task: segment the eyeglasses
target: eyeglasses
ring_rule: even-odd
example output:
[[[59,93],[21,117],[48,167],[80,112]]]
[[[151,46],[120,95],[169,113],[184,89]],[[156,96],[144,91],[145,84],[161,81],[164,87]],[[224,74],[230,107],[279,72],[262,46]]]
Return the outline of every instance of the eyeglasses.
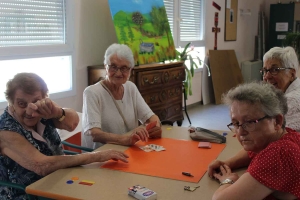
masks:
[[[261,69],[260,72],[263,76],[266,76],[267,74],[268,71],[271,75],[276,75],[280,72],[278,71],[289,69],[293,69],[291,68],[282,68],[278,67],[278,68],[265,69]]]
[[[110,71],[115,73],[116,72],[119,70],[122,72],[120,73],[127,73],[131,68],[125,66],[119,67],[118,67],[114,65],[107,65],[109,70]]]
[[[235,133],[239,128],[240,127],[241,127],[246,131],[250,132],[255,130],[256,124],[260,121],[267,118],[269,118],[271,117],[267,115],[261,118],[260,119],[247,121],[240,125],[237,123],[231,123],[226,126],[231,130],[231,131]]]

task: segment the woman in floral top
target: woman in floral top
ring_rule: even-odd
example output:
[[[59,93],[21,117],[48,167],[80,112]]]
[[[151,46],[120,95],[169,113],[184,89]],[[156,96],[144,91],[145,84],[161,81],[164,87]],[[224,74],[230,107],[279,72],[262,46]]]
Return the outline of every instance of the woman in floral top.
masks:
[[[45,81],[35,74],[31,73],[20,73],[8,82],[5,94],[9,105],[0,117],[0,180],[21,184],[26,186],[38,180],[44,176],[58,169],[95,162],[102,162],[111,159],[127,162],[127,155],[121,152],[110,150],[93,153],[89,153],[72,156],[63,155],[62,144],[56,128],[70,131],[74,130],[79,122],[79,118],[76,112],[72,109],[60,107],[48,97],[48,89]],[[0,197],[6,199],[26,199],[25,193],[5,186],[0,186]]]

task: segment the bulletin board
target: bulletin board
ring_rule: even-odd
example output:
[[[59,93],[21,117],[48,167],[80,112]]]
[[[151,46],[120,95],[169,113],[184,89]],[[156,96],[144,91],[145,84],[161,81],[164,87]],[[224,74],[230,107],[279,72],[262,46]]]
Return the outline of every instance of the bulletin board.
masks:
[[[224,35],[225,33],[224,40],[227,41],[236,41],[237,37],[237,20],[238,4],[238,0],[226,0],[225,7],[226,8],[225,13],[225,28]]]

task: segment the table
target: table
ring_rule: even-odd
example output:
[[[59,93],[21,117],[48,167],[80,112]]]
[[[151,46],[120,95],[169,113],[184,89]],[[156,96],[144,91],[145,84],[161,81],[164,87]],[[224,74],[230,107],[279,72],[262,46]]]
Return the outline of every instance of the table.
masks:
[[[128,195],[127,192],[129,187],[134,185],[139,184],[157,192],[159,200],[171,200],[180,199],[189,200],[200,199],[207,200],[211,199],[214,192],[219,186],[217,181],[210,179],[206,173],[198,183],[192,183],[188,182],[162,178],[111,170],[100,168],[102,163],[91,163],[93,164],[58,170],[52,173],[38,181],[26,187],[26,193],[56,199],[108,199],[117,200],[124,199],[133,200],[134,198]],[[162,136],[166,138],[171,138],[191,140],[188,131],[188,127],[166,126],[162,127],[163,134]],[[226,146],[217,159],[223,160],[237,153],[242,148],[235,137],[233,137],[233,133],[226,131],[228,133]],[[67,185],[66,181],[71,179],[74,175],[84,180],[92,180],[96,182],[91,186],[76,184]],[[111,144],[107,144],[99,148],[100,150],[113,149],[124,151],[129,147]],[[183,190],[184,186],[199,186],[201,187],[193,192]],[[244,172],[244,170],[240,170],[236,172],[240,174]],[[225,131],[217,131],[216,132],[222,133]]]

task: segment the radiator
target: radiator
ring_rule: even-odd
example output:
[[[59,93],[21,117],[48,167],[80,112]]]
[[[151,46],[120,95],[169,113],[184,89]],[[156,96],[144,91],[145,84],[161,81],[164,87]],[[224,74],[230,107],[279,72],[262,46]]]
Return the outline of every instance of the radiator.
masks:
[[[260,60],[254,60],[249,61],[246,61],[242,62],[241,69],[244,80],[244,82],[250,82],[256,80],[262,80],[262,75],[260,73],[260,69],[262,69],[263,65],[262,61]]]

